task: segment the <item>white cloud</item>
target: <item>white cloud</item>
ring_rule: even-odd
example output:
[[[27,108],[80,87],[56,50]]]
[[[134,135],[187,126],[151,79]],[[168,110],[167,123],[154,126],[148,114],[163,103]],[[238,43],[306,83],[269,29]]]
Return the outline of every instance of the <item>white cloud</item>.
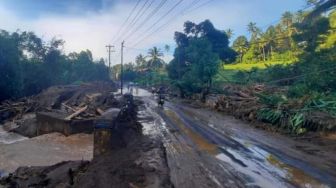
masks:
[[[48,40],[55,36],[66,40],[65,49],[66,52],[77,51],[89,49],[93,52],[94,57],[97,59],[101,57],[106,58],[107,52],[105,45],[111,43],[114,36],[134,5],[130,3],[122,3],[121,2],[109,8],[105,8],[99,12],[89,12],[83,16],[70,17],[66,15],[44,15],[34,19],[30,19],[18,18],[15,13],[8,10],[0,6],[0,24],[3,30],[15,31],[16,29],[33,31],[38,35]],[[125,62],[132,61],[137,54],[141,53],[146,54],[147,50],[140,49],[147,49],[155,45],[163,48],[164,44],[174,45],[173,36],[175,31],[181,31],[184,21],[189,20],[195,22],[199,22],[209,18],[214,24],[216,28],[223,29],[232,28],[236,35],[245,34],[246,25],[250,21],[256,21],[261,24],[269,23],[276,18],[273,16],[265,17],[265,15],[260,4],[273,4],[268,0],[253,0],[255,1],[243,0],[238,1],[232,0],[217,0],[216,3],[210,4],[185,15],[175,15],[172,23],[150,37],[137,46],[138,50],[127,49],[125,52]],[[141,29],[131,40],[126,42],[126,47],[143,37],[139,35],[144,32]],[[120,61],[119,53],[114,53],[114,64]],[[148,28],[158,17],[154,17],[148,24],[142,28]],[[173,49],[171,49],[170,55],[166,55],[165,60],[171,60]],[[188,0],[181,8],[185,7],[192,0]],[[120,44],[117,44],[116,50],[120,52]],[[274,6],[284,2],[273,2]],[[283,0],[290,5],[291,0]],[[272,10],[263,10],[268,14]],[[278,17],[286,7],[283,10],[279,10]],[[168,8],[159,13],[162,15]]]

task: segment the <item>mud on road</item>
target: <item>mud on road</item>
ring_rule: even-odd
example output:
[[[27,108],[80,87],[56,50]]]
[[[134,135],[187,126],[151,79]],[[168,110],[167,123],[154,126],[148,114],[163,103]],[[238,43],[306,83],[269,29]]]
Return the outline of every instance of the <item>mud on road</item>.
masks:
[[[163,140],[167,155],[167,159],[170,172],[170,179],[175,187],[332,187],[336,185],[336,175],[334,170],[336,166],[333,156],[335,156],[335,149],[325,148],[310,143],[292,139],[281,135],[255,129],[243,122],[216,112],[202,108],[196,108],[186,104],[166,103],[164,108],[157,107],[155,98],[149,94],[140,97],[145,103],[139,114],[146,133],[155,137],[159,137]],[[310,151],[320,151],[315,153]]]
[[[136,89],[134,98],[144,102],[138,104],[137,122],[133,120],[134,125],[127,125],[119,137],[126,145],[96,157],[90,161],[68,161],[49,166],[39,166],[37,163],[48,158],[38,158],[33,167],[22,167],[16,170],[12,175],[0,180],[0,185],[10,186],[15,185],[39,187],[123,187],[128,188],[147,187],[152,188],[161,187],[194,188],[217,187],[333,187],[336,183],[335,162],[333,158],[335,154],[335,145],[322,146],[322,140],[318,145],[304,141],[298,140],[256,129],[243,122],[216,112],[182,103],[166,102],[164,107],[158,107],[155,97],[144,90]],[[64,147],[70,142],[68,150],[77,151],[76,147],[84,138],[77,135],[67,137],[51,134],[41,136],[31,139],[20,137],[12,137],[16,143],[8,144],[19,148],[15,150],[6,146],[7,160],[14,156],[13,161],[21,161],[20,166],[30,164],[24,159],[32,159],[35,153],[49,150],[32,150],[25,156],[23,152],[18,156],[20,148],[25,151],[25,143],[29,143],[38,149],[38,143],[45,144],[55,148]],[[48,153],[42,154],[48,156]],[[63,156],[69,159],[69,156]],[[9,166],[10,170],[14,168]]]

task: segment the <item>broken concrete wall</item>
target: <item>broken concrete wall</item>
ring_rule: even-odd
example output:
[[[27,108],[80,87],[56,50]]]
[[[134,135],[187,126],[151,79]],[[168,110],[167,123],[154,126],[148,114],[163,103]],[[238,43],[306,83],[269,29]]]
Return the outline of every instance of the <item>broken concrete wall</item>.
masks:
[[[48,134],[48,133],[57,132],[61,133],[67,136],[78,133],[92,133],[93,131],[93,120],[65,120],[63,116],[59,114],[52,112],[38,112],[37,114],[36,112],[37,126],[37,135]]]

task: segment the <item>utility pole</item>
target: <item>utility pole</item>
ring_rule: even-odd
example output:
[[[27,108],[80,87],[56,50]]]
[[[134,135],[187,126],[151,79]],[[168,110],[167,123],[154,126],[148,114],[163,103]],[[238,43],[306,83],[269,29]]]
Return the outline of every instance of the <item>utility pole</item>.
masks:
[[[109,60],[108,58],[109,66],[109,72],[111,69],[111,53],[116,51],[113,50],[114,46],[112,45],[106,45],[107,50],[108,48]]]
[[[124,45],[124,41],[122,41],[121,46],[121,77],[120,75],[121,83],[121,96],[123,93],[123,53]]]

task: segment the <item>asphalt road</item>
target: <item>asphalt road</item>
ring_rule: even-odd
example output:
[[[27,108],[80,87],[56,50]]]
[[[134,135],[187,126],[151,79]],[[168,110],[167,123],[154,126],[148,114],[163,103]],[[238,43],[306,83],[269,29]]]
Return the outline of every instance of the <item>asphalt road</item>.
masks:
[[[143,90],[138,89],[135,91],[135,96],[139,97],[144,103],[138,115],[144,128],[144,133],[163,140],[166,151],[166,155],[170,171],[170,178],[175,187],[197,188],[212,187],[332,187],[336,186],[336,180],[335,163],[330,163],[330,161],[321,162],[320,156],[310,155],[297,149],[299,146],[314,150],[313,146],[299,145],[301,144],[286,137],[255,129],[243,122],[216,112],[203,108],[197,108],[188,104],[184,104],[171,102],[166,102],[163,108],[157,106],[155,97]]]

